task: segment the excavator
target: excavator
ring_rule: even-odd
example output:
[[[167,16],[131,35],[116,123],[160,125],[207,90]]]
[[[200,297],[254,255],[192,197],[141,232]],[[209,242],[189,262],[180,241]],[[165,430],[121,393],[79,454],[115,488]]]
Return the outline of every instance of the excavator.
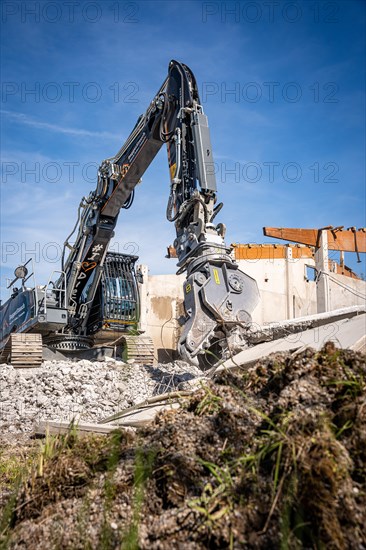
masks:
[[[168,75],[144,114],[140,116],[128,139],[114,156],[103,161],[98,170],[96,189],[80,201],[76,225],[64,244],[61,270],[53,274],[46,285],[30,287],[26,285],[33,273],[29,274],[29,261],[15,270],[15,279],[8,284],[12,295],[1,307],[0,360],[16,364],[39,364],[42,359],[42,347],[77,356],[102,344],[119,343],[122,354],[150,364],[154,353],[151,339],[139,329],[140,310],[139,287],[142,278],[136,266],[137,257],[108,251],[120,211],[132,207],[135,188],[162,146],[166,143],[170,176],[170,192],[167,205],[166,218],[175,225],[176,235],[174,246],[177,258],[178,274],[185,273],[183,289],[185,311],[177,352],[181,358],[202,368],[214,365],[245,345],[251,314],[260,299],[256,281],[241,271],[231,255],[232,249],[225,242],[225,224],[213,222],[224,204],[217,202],[217,190],[211,142],[207,118],[201,106],[196,80],[192,72],[185,64],[173,60],[169,63]]]

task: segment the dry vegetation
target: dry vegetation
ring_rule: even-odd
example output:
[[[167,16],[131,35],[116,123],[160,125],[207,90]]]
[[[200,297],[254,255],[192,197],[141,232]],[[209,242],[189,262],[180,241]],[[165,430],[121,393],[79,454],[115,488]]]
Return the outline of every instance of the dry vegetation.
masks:
[[[3,497],[3,511],[0,529],[0,548],[48,549],[169,549],[237,548],[260,549],[333,549],[366,548],[366,394],[365,390],[366,370],[364,356],[350,351],[338,351],[329,343],[320,353],[306,350],[296,355],[277,354],[240,373],[224,373],[205,385],[177,411],[161,414],[153,426],[135,433],[114,432],[109,436],[78,437],[76,428],[71,428],[68,435],[43,441],[31,443],[23,447],[23,456],[17,451],[18,462],[5,444],[0,460],[0,480]]]

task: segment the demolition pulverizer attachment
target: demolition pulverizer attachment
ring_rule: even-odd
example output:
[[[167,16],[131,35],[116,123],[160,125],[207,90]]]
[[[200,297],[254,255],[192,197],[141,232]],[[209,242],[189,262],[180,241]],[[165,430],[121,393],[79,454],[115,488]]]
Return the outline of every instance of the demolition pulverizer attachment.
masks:
[[[260,300],[257,284],[255,280],[241,271],[234,262],[229,261],[224,263],[207,261],[196,270],[190,273],[184,284],[184,302],[186,314],[186,319],[178,346],[178,352],[185,360],[198,366],[203,369],[211,368],[229,358],[234,354],[246,347],[246,340],[245,336],[251,325],[251,314]]]

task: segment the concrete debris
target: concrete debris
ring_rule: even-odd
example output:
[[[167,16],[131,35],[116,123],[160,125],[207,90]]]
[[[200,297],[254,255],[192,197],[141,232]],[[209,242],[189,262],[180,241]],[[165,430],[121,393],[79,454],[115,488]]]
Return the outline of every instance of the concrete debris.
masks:
[[[212,371],[216,374],[221,371],[228,369],[233,369],[247,367],[254,364],[259,360],[268,356],[272,353],[300,350],[306,348],[311,348],[319,351],[327,341],[332,341],[339,349],[350,349],[363,352],[365,348],[366,316],[364,313],[350,318],[343,318],[336,320],[334,316],[329,323],[318,327],[296,332],[290,332],[284,337],[267,341],[242,351]],[[283,326],[279,324],[281,330]]]
[[[330,339],[338,347],[362,351],[365,345],[366,316],[361,308],[345,308],[336,312],[313,316],[308,319],[298,319],[269,326],[267,336],[269,340],[242,351],[219,367],[205,372],[183,361],[164,364],[159,364],[155,367],[133,363],[129,364],[109,358],[104,361],[45,361],[40,368],[16,369],[9,365],[0,364],[0,427],[2,432],[7,434],[32,432],[37,427],[46,425],[46,421],[57,421],[57,426],[63,429],[63,425],[74,420],[78,423],[95,423],[142,403],[150,398],[178,390],[190,390],[199,387],[199,382],[225,369],[247,368],[272,353],[285,351],[298,352],[308,347],[318,350]],[[129,410],[117,423],[121,426],[138,426],[152,420],[164,405],[156,404],[140,411]],[[284,332],[286,337],[278,338]]]
[[[128,364],[118,361],[92,362],[84,360],[76,362],[64,361],[45,361],[40,368],[24,369],[15,369],[10,365],[0,364],[0,431],[10,433],[31,432],[38,423],[47,420],[52,420],[96,422],[144,400],[171,391],[189,389],[192,381],[202,376],[202,372],[197,368],[182,361],[152,367],[135,364]]]
[[[283,321],[268,323],[259,327],[254,323],[250,328],[247,338],[249,345],[255,345],[264,342],[278,340],[293,334],[297,334],[310,329],[324,327],[324,331],[326,331],[330,324],[339,322],[344,319],[349,319],[366,313],[366,306],[350,306],[328,312],[305,316]],[[324,338],[329,337],[325,332]]]

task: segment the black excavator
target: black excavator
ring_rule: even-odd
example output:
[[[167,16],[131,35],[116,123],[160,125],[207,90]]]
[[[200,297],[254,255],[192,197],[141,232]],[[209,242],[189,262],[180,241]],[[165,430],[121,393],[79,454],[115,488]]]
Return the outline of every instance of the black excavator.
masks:
[[[185,273],[186,279],[183,286],[185,314],[177,351],[181,358],[204,368],[215,364],[245,345],[251,314],[259,299],[257,284],[252,278],[240,271],[231,254],[231,247],[225,244],[225,225],[213,223],[223,204],[217,202],[217,191],[211,142],[207,119],[202,108],[194,75],[185,64],[172,60],[169,65],[168,75],[144,114],[140,116],[128,139],[115,156],[104,160],[99,167],[96,189],[81,200],[74,229],[65,242],[61,268],[46,285],[27,288],[26,283],[30,278],[28,262],[15,270],[15,279],[9,283],[12,295],[1,307],[0,360],[9,360],[14,364],[38,364],[42,357],[42,345],[59,352],[78,355],[99,345],[118,341],[127,356],[149,363],[153,359],[152,339],[139,330],[140,307],[138,290],[142,275],[135,268],[137,257],[108,251],[120,211],[131,207],[136,186],[164,143],[167,147],[170,176],[170,193],[167,206],[167,219],[175,224],[176,234],[174,246],[178,260],[178,274]],[[16,288],[17,281],[21,281],[21,286]]]

